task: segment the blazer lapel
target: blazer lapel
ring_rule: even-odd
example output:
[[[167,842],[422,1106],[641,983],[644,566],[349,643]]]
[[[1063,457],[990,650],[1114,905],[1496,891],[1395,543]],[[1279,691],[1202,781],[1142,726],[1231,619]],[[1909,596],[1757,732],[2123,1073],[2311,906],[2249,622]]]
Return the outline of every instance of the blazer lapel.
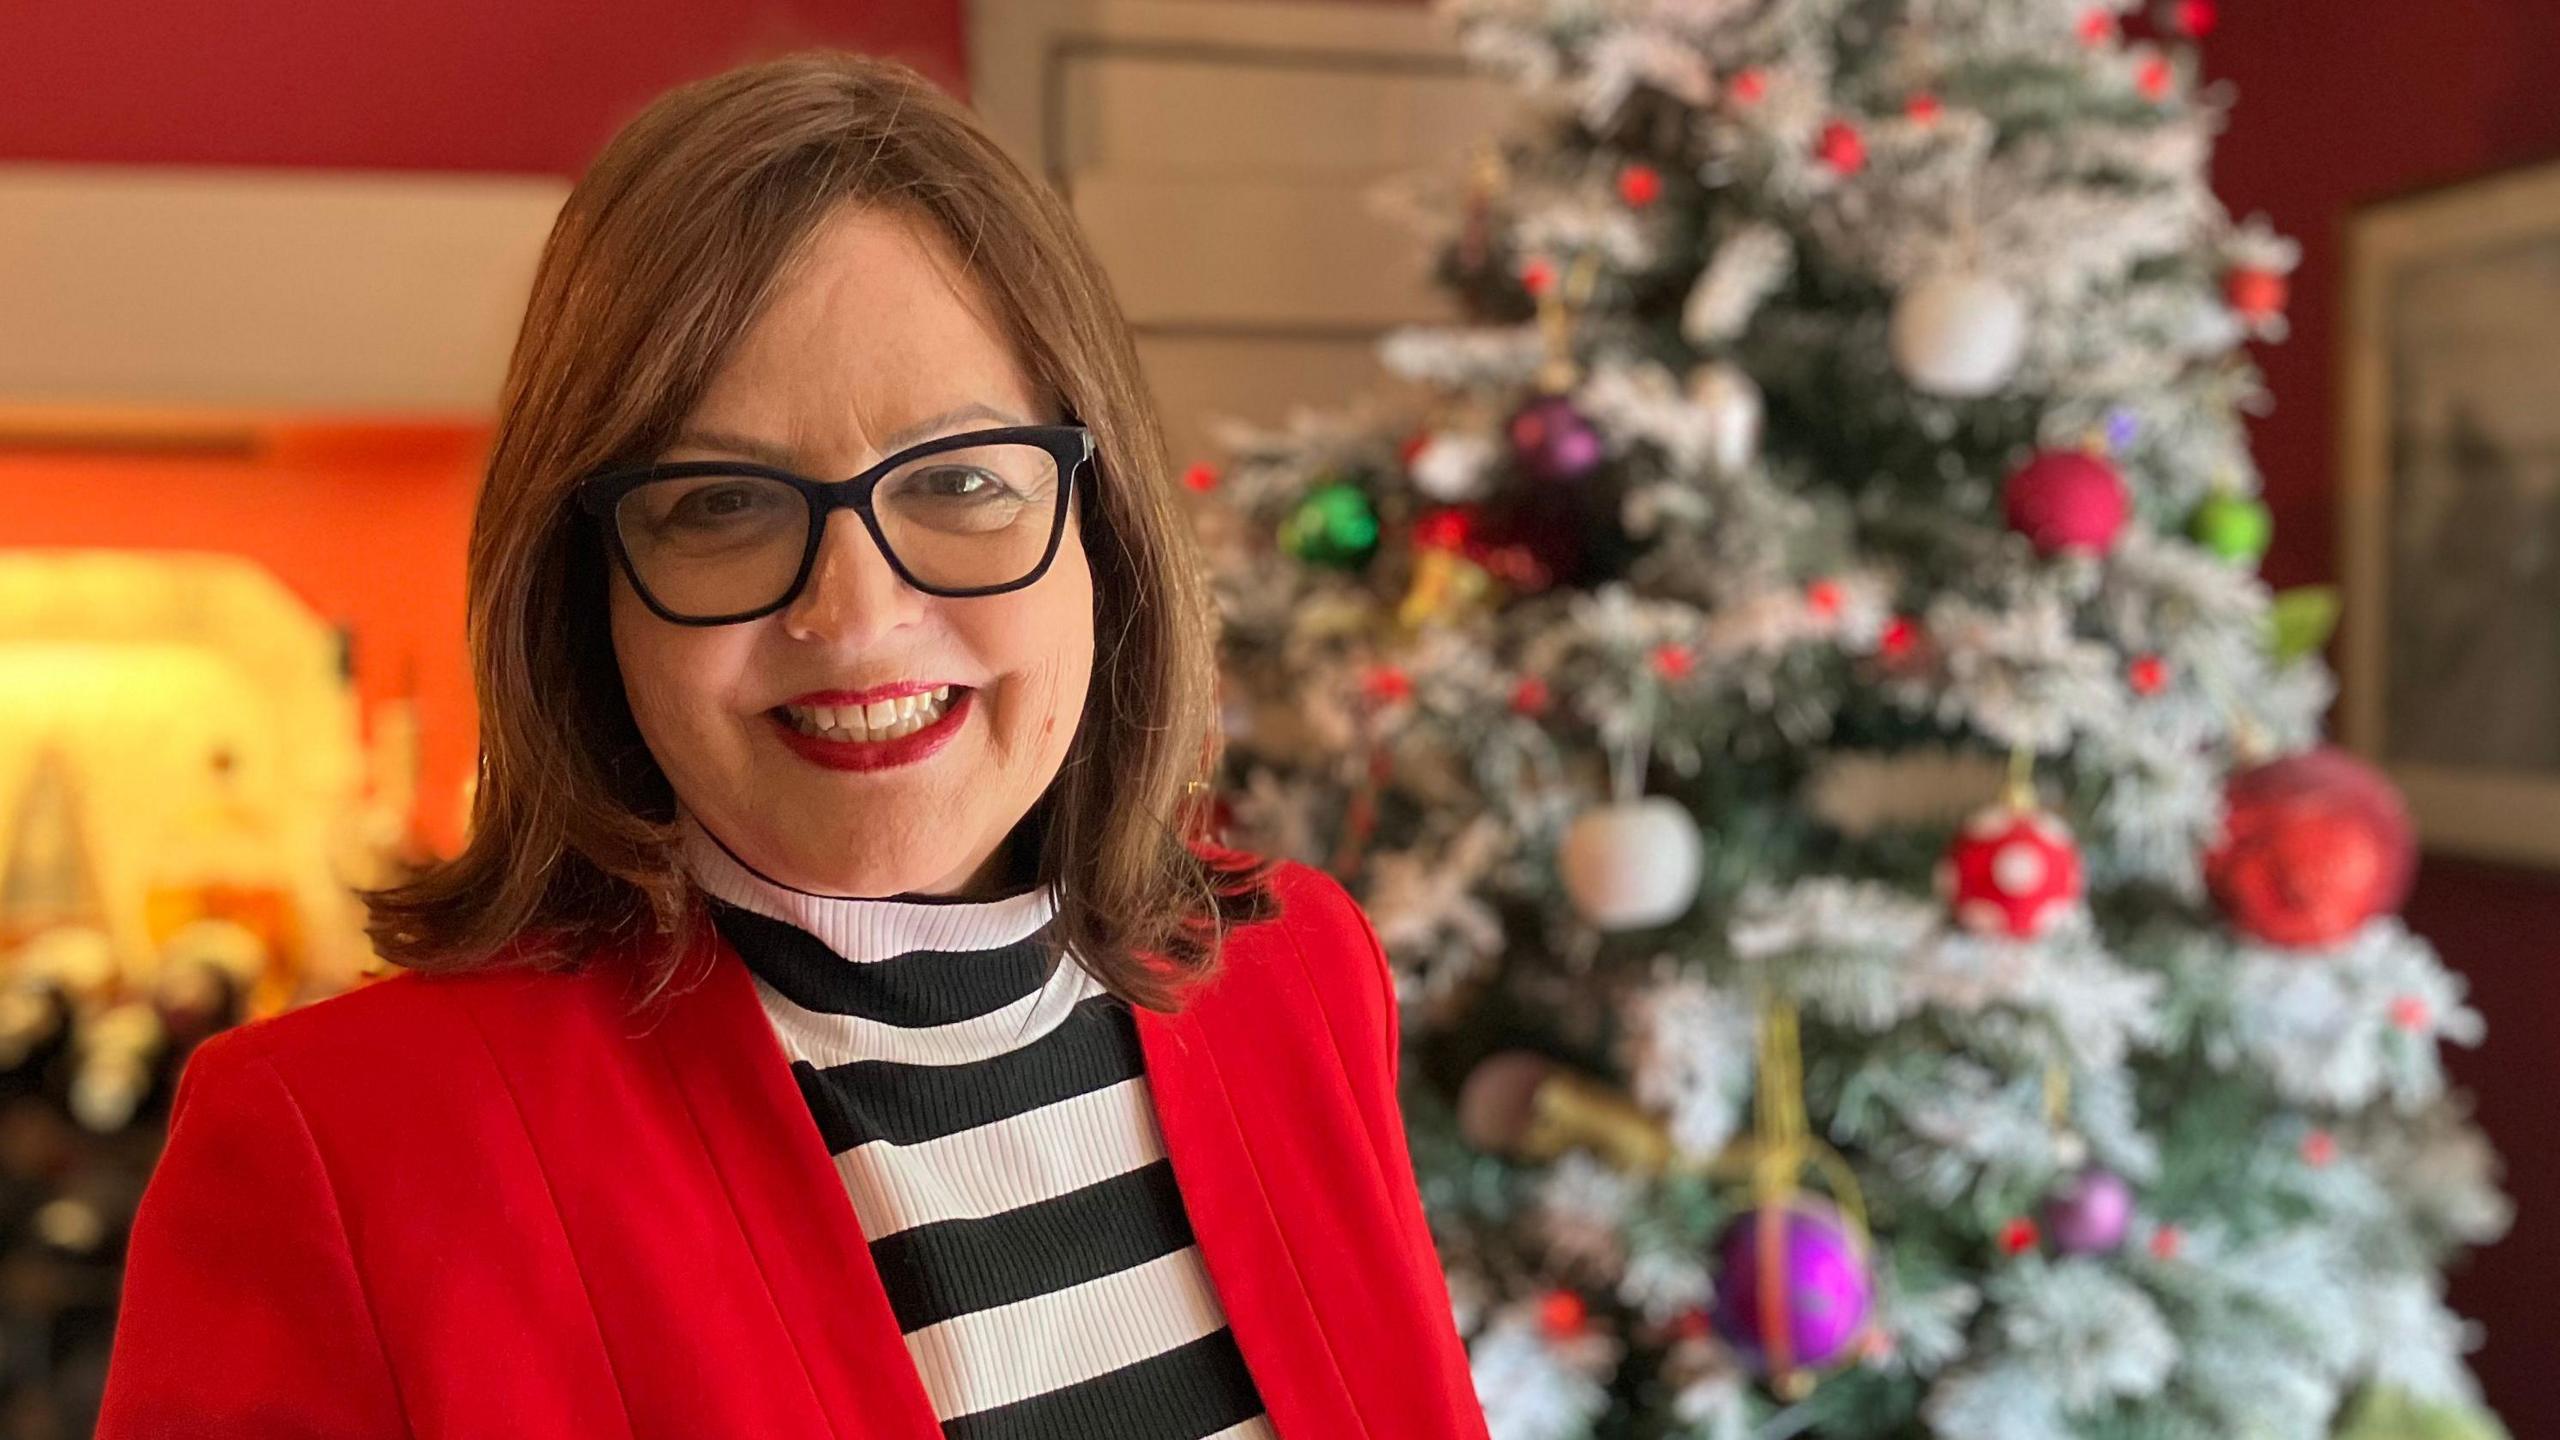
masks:
[[[772,1299],[837,1440],[939,1440],[942,1432],[882,1285],[856,1215],[741,960],[705,925],[701,947],[686,963],[710,970],[701,984],[671,999],[656,1034],[728,1192]]]
[[[1151,1095],[1166,1150],[1199,1248],[1249,1372],[1281,1440],[1331,1440],[1368,1434],[1295,1258],[1275,1198],[1266,1187],[1226,1086],[1197,1002],[1177,1015],[1134,1009]]]

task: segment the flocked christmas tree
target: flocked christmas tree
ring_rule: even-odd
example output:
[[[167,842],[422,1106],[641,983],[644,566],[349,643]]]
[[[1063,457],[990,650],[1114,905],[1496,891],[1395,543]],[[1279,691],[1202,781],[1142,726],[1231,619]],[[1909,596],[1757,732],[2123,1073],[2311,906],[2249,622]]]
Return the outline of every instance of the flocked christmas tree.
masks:
[[[2255,573],[2269,537],[2242,420],[2262,398],[2244,344],[2279,339],[2292,244],[2221,209],[2205,176],[2221,109],[2195,71],[2210,0],[1443,0],[1467,53],[1523,92],[1521,120],[1423,208],[1464,323],[1396,331],[1383,358],[1428,397],[1230,432],[1224,463],[1194,468],[1229,623],[1227,764],[1212,814],[1230,841],[1328,866],[1364,901],[1400,971],[1415,1157],[1496,1436],[2203,1440],[2488,1435],[2441,1272],[2507,1223],[2492,1155],[2442,1081],[2438,1047],[2481,1036],[2461,983],[2395,915],[2411,870],[2409,827],[2387,783],[2320,740],[2326,594],[2272,595]]]

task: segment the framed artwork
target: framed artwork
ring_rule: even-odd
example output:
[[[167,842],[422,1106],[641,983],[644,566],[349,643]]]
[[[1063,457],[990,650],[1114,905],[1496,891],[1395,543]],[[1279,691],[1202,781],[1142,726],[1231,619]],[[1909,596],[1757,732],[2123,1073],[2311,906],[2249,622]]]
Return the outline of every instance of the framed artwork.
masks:
[[[2560,865],[2560,164],[2372,206],[2352,219],[2341,395],[2345,718],[2349,744],[2381,765],[2405,791],[2428,847],[2504,860]]]

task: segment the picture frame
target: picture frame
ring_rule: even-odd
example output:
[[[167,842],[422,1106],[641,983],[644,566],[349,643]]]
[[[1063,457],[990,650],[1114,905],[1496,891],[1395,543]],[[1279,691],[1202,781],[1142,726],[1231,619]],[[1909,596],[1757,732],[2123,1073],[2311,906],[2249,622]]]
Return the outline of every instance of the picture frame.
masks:
[[[2560,164],[2547,164],[2363,208],[2350,221],[2340,387],[2343,722],[2348,745],[2385,770],[2406,795],[2425,848],[2503,861],[2560,867]]]

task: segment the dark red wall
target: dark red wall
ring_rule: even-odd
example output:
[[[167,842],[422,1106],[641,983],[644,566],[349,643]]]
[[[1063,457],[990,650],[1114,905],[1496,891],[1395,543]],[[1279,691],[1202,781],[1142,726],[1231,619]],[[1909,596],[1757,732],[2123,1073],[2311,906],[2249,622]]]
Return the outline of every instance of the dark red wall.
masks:
[[[28,4],[8,7],[8,82],[0,87],[0,160],[473,170],[576,174],[619,124],[667,85],[800,46],[826,43],[909,60],[956,94],[967,93],[962,0],[697,0],[393,0],[375,4],[321,0],[190,0],[152,5]]]
[[[2262,210],[2305,247],[2294,289],[2292,338],[2261,355],[2277,408],[2256,426],[2256,450],[2279,526],[2266,574],[2279,587],[2337,576],[2337,364],[2345,225],[2356,206],[2560,156],[2560,2],[2537,0],[2224,0],[2222,26],[2206,50],[2212,71],[2239,86],[2234,121],[2219,150],[2217,186],[2236,213]],[[2560,1028],[2560,875],[2429,857],[2407,916],[2470,981],[2491,1033],[2483,1050],[2453,1053],[2454,1076],[2479,1095],[2482,1119],[2506,1160],[2521,1216],[2513,1234],[2456,1276],[2455,1303],[2487,1324],[2490,1340],[2478,1363],[2493,1402],[2518,1438],[2560,1435],[2560,1380],[2550,1372],[2549,1291],[2560,1278],[2560,1155],[2544,1119]]]

